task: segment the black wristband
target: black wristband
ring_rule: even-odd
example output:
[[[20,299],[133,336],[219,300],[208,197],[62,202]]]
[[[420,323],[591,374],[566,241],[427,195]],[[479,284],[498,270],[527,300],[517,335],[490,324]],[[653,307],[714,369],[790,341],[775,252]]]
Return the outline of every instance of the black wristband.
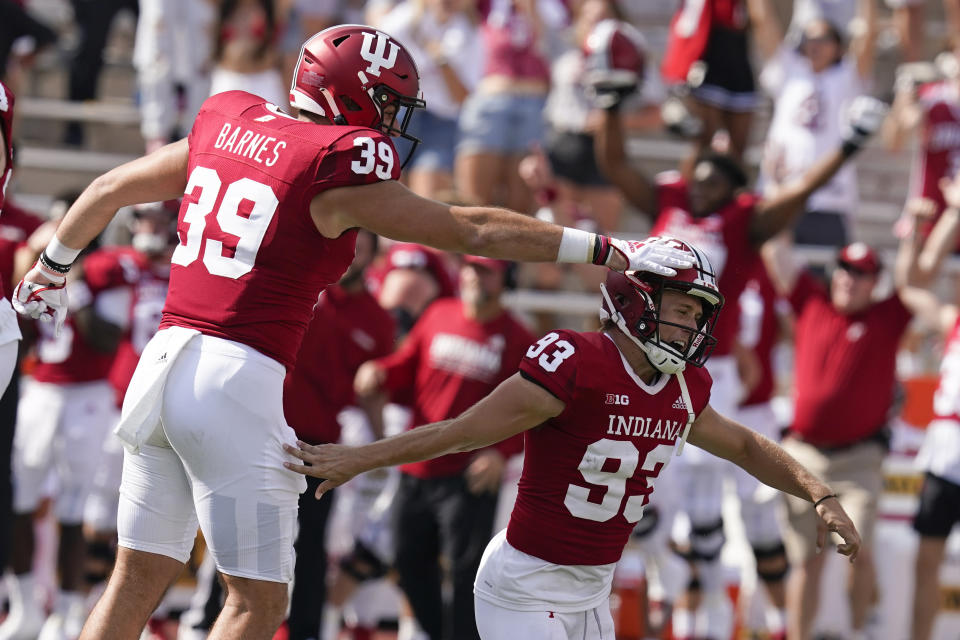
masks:
[[[844,158],[849,158],[857,153],[861,149],[861,145],[852,141],[844,141],[841,148],[841,151]]]
[[[596,265],[605,266],[613,247],[609,237],[595,233],[593,247],[592,263]]]
[[[41,254],[39,260],[42,266],[54,272],[63,275],[67,274],[70,270],[72,265],[68,264],[65,265],[55,262],[48,257],[45,250]]]
[[[822,503],[827,500],[833,498],[838,498],[838,494],[832,494],[832,493],[824,496],[814,502],[813,505],[815,509]]]

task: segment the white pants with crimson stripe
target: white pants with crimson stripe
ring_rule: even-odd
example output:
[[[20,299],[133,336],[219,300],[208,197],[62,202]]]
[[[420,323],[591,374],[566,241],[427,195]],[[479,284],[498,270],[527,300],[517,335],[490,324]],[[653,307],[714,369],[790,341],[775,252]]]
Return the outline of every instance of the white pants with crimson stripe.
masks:
[[[508,609],[475,597],[475,612],[478,631],[482,640],[516,640],[520,638],[532,640],[615,640],[614,625],[608,603],[583,612],[562,613],[549,611],[520,611]]]

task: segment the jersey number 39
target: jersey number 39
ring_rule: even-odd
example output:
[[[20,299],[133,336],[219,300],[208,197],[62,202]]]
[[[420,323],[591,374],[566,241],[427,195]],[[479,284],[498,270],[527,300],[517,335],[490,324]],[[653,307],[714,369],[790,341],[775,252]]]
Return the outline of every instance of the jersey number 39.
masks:
[[[227,185],[216,214],[217,223],[222,231],[237,238],[233,256],[224,255],[224,242],[203,237],[207,215],[211,213],[223,187],[223,183],[215,170],[198,166],[191,173],[184,193],[189,196],[195,189],[200,188],[200,194],[196,201],[188,205],[182,221],[187,225],[186,243],[177,245],[172,257],[172,264],[187,266],[199,258],[202,250],[202,260],[210,274],[234,279],[239,278],[252,270],[257,253],[279,204],[279,200],[270,186],[245,177]],[[240,206],[244,201],[252,203],[248,215],[240,215]]]

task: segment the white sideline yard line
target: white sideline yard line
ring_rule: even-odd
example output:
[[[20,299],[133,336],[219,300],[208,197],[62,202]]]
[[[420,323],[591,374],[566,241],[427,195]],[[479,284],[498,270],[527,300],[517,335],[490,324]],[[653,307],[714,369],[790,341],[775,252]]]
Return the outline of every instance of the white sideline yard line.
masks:
[[[72,120],[87,122],[98,122],[117,125],[139,125],[141,117],[138,109],[134,104],[120,102],[100,101],[74,102],[65,100],[29,97],[25,97],[17,100],[16,109],[21,118],[27,119]]]
[[[69,171],[100,174],[124,163],[135,159],[140,156],[132,154],[98,152],[83,150],[61,149],[49,149],[34,147],[26,147],[19,149],[17,156],[18,170],[38,170]]]

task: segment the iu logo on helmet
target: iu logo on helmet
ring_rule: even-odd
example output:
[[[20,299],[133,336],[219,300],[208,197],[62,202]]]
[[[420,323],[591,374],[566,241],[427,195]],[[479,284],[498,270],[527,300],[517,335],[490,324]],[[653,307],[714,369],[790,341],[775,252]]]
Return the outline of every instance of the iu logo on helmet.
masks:
[[[379,32],[375,33],[363,32],[363,43],[360,52],[362,58],[368,62],[367,72],[379,77],[381,68],[391,69],[396,61],[399,49],[398,44],[390,40],[389,36]],[[385,54],[389,44],[389,54]],[[374,38],[377,39],[374,45]]]

